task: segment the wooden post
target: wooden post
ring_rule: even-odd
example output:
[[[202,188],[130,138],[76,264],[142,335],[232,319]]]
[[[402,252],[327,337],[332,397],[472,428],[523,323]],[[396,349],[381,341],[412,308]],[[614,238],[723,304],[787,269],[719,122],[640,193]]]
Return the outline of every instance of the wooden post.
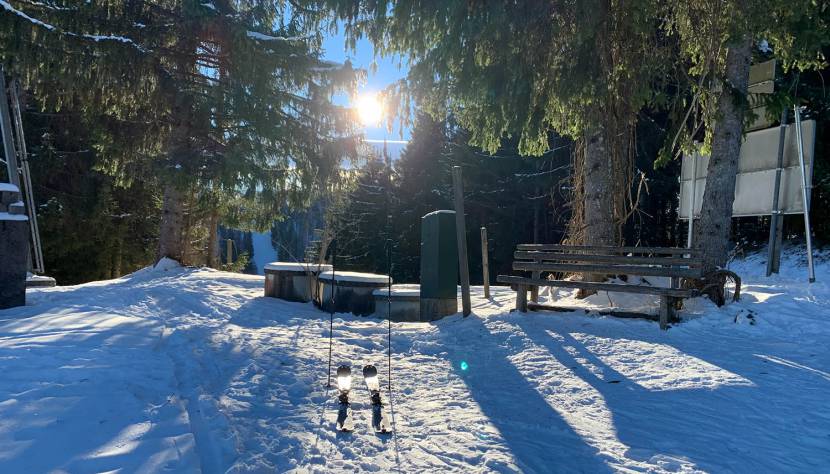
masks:
[[[528,287],[522,284],[518,284],[517,288],[516,311],[523,312],[527,312],[527,297]]]
[[[530,287],[531,296],[530,294],[531,300],[535,303],[539,302],[538,301],[539,286],[534,285]],[[535,280],[541,280],[541,271],[532,271],[532,278]],[[541,263],[541,259],[534,259],[534,263]]]
[[[454,166],[452,172],[455,203],[456,219],[456,227],[460,277],[462,290],[462,306],[464,316],[468,316],[471,312],[469,273],[467,254],[466,233],[463,198],[463,192],[462,171],[460,166]]]
[[[226,264],[231,265],[233,261],[233,240],[231,239],[227,239],[226,242]]]
[[[677,300],[675,297],[660,295],[660,306],[659,319],[660,329],[664,330],[668,330],[668,324],[675,321],[676,317],[675,305]]]
[[[486,227],[481,227],[480,231],[481,235],[482,268],[483,282],[484,290],[484,294],[485,298],[490,298],[489,277],[488,245],[487,236],[487,232]]]
[[[781,177],[783,169],[786,133],[787,125],[787,109],[784,109],[781,116],[779,130],[779,139],[776,171],[773,192],[773,197],[770,224],[770,230],[767,261],[766,276],[779,272],[781,251],[781,243],[783,231],[783,221],[779,206],[781,181]]]

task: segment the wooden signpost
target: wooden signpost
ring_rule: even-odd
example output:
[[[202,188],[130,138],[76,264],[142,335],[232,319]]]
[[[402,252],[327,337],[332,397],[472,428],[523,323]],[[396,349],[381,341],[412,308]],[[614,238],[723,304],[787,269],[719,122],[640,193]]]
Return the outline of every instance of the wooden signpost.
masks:
[[[462,171],[460,166],[454,166],[452,171],[454,194],[456,216],[456,228],[460,276],[462,291],[462,308],[464,316],[468,316],[471,312],[469,273],[467,254],[466,233],[464,212],[463,193]]]
[[[484,294],[485,298],[490,298],[489,283],[489,272],[488,249],[487,232],[486,227],[480,227],[481,239],[482,265],[482,273],[484,290]]]

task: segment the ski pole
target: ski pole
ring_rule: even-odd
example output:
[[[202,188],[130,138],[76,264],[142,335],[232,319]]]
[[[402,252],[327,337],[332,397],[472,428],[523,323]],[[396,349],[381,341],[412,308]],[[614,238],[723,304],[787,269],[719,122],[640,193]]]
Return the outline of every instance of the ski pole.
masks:
[[[388,288],[387,297],[388,332],[388,364],[387,362],[388,374],[387,380],[388,382],[388,388],[390,395],[390,404],[391,402],[391,325],[391,297],[392,281],[391,277],[392,269],[392,240],[387,238],[387,262],[388,276],[387,284]]]
[[[335,297],[335,263],[337,250],[336,239],[332,241],[331,259],[332,269],[331,287],[330,292],[331,292],[330,305],[330,321],[329,342],[328,365],[328,375],[327,388],[331,388],[331,377],[332,355],[333,327],[333,320]]]

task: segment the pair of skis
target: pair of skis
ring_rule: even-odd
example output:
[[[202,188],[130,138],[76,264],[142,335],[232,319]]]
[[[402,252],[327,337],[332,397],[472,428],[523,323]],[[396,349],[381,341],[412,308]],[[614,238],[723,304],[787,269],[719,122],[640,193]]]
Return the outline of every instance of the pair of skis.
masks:
[[[381,434],[391,433],[392,429],[383,407],[377,369],[374,365],[368,365],[363,368],[363,376],[370,395],[372,406],[372,426],[375,432]],[[338,368],[337,373],[337,380],[339,393],[338,398],[340,404],[338,412],[336,427],[339,432],[350,432],[354,430],[353,412],[349,400],[349,394],[351,390],[351,367],[345,365]]]

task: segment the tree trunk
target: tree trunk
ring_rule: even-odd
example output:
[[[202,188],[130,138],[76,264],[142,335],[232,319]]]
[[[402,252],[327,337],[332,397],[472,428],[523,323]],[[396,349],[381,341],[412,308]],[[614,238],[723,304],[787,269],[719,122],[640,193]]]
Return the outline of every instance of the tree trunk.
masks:
[[[533,229],[533,244],[539,243],[540,239],[540,208],[539,199],[534,200]],[[534,196],[538,196],[540,192],[539,188],[534,188]]]
[[[726,265],[730,246],[731,220],[742,135],[742,124],[745,110],[752,42],[750,37],[744,37],[737,43],[731,46],[727,54],[725,79],[721,84],[721,93],[717,101],[718,115],[713,127],[711,156],[709,162],[700,218],[695,234],[695,247],[702,251],[705,273]]]
[[[585,156],[583,164],[584,210],[584,245],[605,246],[614,245],[616,241],[612,192],[614,188],[612,180],[613,172],[613,167],[610,154],[606,143],[605,130],[601,127],[596,127],[586,135]]]
[[[209,223],[209,229],[207,255],[208,253],[207,265],[212,268],[218,269],[220,265],[219,258],[220,254],[218,232],[218,226],[219,218],[218,211],[214,209],[211,212]]]
[[[167,257],[175,260],[179,262],[183,262],[184,250],[184,197],[182,191],[173,184],[169,183],[164,186],[164,192],[162,208],[162,216],[159,235],[159,247],[157,256],[157,260]]]
[[[614,220],[613,171],[612,157],[607,147],[604,127],[595,127],[586,134],[583,166],[584,216],[583,244],[591,246],[607,246],[614,245],[617,240],[615,234],[617,227]],[[604,281],[604,275],[589,274],[585,273],[582,281]],[[580,298],[589,296],[596,291],[581,290],[577,293]]]
[[[118,225],[118,231],[119,237],[117,241],[116,240],[115,252],[112,263],[112,273],[115,278],[121,277],[123,274],[122,268],[123,256],[123,243],[126,237],[128,227],[124,219],[121,219]]]

